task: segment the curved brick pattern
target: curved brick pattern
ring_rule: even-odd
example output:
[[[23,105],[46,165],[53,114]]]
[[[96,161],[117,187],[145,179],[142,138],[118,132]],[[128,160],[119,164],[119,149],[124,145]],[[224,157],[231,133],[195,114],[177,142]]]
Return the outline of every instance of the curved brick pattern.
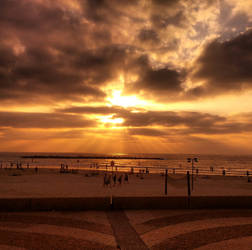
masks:
[[[148,221],[154,221],[159,218],[173,217],[176,216],[186,214],[191,214],[198,210],[170,210],[160,209],[162,210],[157,209],[153,210],[149,209],[147,210],[125,210],[125,212],[130,221],[131,221],[135,224],[139,224],[148,223]],[[205,210],[201,210],[198,212],[200,212]]]
[[[18,214],[6,213],[1,213],[0,216],[0,222],[17,222],[22,223],[27,225],[32,224],[39,224],[56,225],[67,227],[71,227],[89,230],[90,231],[98,232],[112,235],[112,230],[110,226],[96,223],[92,223],[87,221],[68,218],[59,217],[43,216],[41,214],[37,215],[27,215],[23,213],[22,215]]]
[[[77,220],[82,221],[86,221],[92,223],[106,225],[111,228],[110,223],[109,223],[106,212],[105,211],[93,210],[87,210],[83,211],[84,210],[80,211],[57,211],[43,212],[41,213],[47,216],[61,218],[68,218]],[[37,213],[39,212],[34,212],[35,215],[39,214]],[[112,229],[111,229],[111,233],[112,233]]]
[[[227,249],[237,249],[246,250],[251,249],[252,233],[252,210],[170,210],[156,211],[150,210],[148,211],[113,211],[107,212],[103,211],[98,214],[94,211],[74,212],[0,213],[0,249],[6,250],[43,249],[116,249],[117,245],[122,249],[193,249],[198,248],[198,250]]]
[[[195,231],[202,230],[206,230],[212,228],[220,227],[224,226],[229,227],[227,226],[241,225],[252,224],[252,217],[248,218],[244,218],[243,217],[239,218],[225,218],[211,219],[195,221],[187,222],[178,224],[170,225],[153,230],[147,233],[142,235],[141,237],[149,247],[157,244],[160,243],[168,238],[172,238],[182,234],[190,233]]]
[[[221,241],[216,243],[212,243],[207,245],[205,245],[194,250],[215,250],[219,249],[224,250],[236,249],[243,250],[251,250],[252,248],[252,236],[248,237],[244,237],[228,240]]]
[[[51,235],[55,235],[65,237],[75,238],[77,239],[86,240],[100,244],[104,244],[110,246],[116,246],[116,244],[115,240],[113,236],[100,233],[96,232],[88,231],[89,230],[75,228],[65,227],[55,226],[43,224],[34,224],[31,226],[23,228],[19,227],[20,228],[14,228],[4,227],[0,225],[0,230],[10,231],[30,233],[35,233]]]
[[[139,234],[142,234],[150,231],[154,229],[167,226],[181,223],[194,221],[199,220],[211,219],[224,218],[245,217],[252,217],[252,210],[198,210],[194,210],[193,212],[189,212],[189,214],[186,210],[184,213],[172,216],[163,217],[159,218],[155,218],[144,222],[140,224],[135,224],[135,228]]]
[[[115,248],[94,242],[68,237],[63,237],[55,235],[51,235],[34,233],[25,233],[0,230],[0,244],[9,245],[30,249],[42,250],[55,249],[69,250],[88,249],[115,249]]]
[[[178,249],[182,250],[183,249],[188,249],[186,250],[192,249],[212,243],[241,237],[252,236],[252,224],[247,225],[239,225],[227,227],[220,227],[202,230],[196,231],[190,233],[182,234],[172,238],[170,238],[159,244],[152,247],[151,249],[174,249],[174,250]]]
[[[110,225],[88,222],[84,220],[80,220],[69,218],[64,218],[64,213],[59,217],[53,213],[45,213],[47,214],[39,213],[35,214],[19,213],[0,213],[0,244],[7,247],[12,246],[31,249],[90,249],[115,249],[116,243]],[[27,244],[26,241],[30,237],[35,240]],[[47,244],[44,243],[44,239],[47,239]],[[72,217],[77,216],[72,212]],[[36,240],[39,247],[35,244]],[[66,216],[71,216],[70,213]]]
[[[110,222],[115,235],[118,246],[121,249],[133,249],[131,250],[139,249],[146,250],[148,249],[144,242],[141,239],[134,229],[130,224],[128,219],[124,212],[119,210],[120,211],[114,211],[108,212],[108,218]]]
[[[3,250],[27,250],[25,248],[17,247],[6,245],[0,245],[0,249]]]

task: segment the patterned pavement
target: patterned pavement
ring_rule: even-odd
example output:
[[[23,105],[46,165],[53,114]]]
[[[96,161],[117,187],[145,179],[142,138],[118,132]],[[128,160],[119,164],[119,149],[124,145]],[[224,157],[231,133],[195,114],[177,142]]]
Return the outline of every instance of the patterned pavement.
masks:
[[[32,249],[196,249],[200,250],[225,249],[231,249],[252,250],[252,210],[129,210],[125,211],[121,210],[115,211],[93,211],[71,212],[33,212],[11,213],[0,213],[0,249],[7,250],[11,249],[15,250]]]

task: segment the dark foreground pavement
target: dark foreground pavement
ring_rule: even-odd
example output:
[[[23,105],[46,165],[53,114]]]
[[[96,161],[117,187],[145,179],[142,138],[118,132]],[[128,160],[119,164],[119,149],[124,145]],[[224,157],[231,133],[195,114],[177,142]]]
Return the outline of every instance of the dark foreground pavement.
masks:
[[[64,212],[14,212],[10,213],[4,212],[0,212],[0,249],[92,249],[202,249],[252,249],[252,210],[237,209],[235,210],[191,210],[130,210],[100,211]]]

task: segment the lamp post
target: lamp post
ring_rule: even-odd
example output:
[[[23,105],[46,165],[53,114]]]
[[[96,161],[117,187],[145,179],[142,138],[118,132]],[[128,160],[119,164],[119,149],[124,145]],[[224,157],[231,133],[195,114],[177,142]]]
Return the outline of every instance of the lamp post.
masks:
[[[192,165],[192,171],[191,178],[192,184],[191,182],[192,189],[192,191],[194,186],[193,177],[194,163],[194,162],[198,162],[198,158],[187,158],[187,162],[190,163],[191,161]]]

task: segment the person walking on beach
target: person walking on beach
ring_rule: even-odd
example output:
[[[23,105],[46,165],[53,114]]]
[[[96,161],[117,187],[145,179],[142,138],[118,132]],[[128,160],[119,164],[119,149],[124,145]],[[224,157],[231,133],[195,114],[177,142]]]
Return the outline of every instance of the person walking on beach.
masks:
[[[124,180],[125,184],[126,182],[129,183],[128,178],[128,173],[125,173]]]
[[[106,187],[108,185],[107,180],[107,173],[104,174],[103,182],[103,186]]]
[[[119,176],[118,180],[120,186],[122,184],[122,180],[123,176],[121,174],[120,177]]]
[[[114,187],[116,184],[116,182],[117,178],[115,173],[113,177]]]
[[[112,185],[112,175],[109,175],[108,182],[109,187],[110,186],[111,189]]]
[[[131,167],[131,174],[134,174],[134,169],[135,168]]]
[[[250,174],[248,170],[247,173],[247,179],[248,177],[247,181],[250,182],[251,182],[250,178]]]

